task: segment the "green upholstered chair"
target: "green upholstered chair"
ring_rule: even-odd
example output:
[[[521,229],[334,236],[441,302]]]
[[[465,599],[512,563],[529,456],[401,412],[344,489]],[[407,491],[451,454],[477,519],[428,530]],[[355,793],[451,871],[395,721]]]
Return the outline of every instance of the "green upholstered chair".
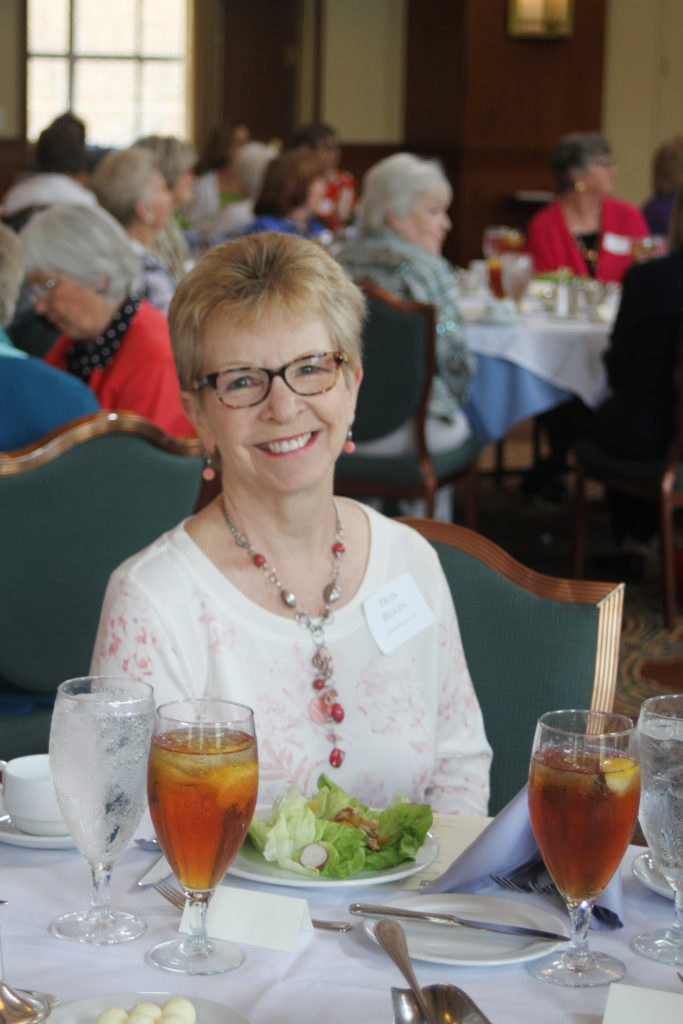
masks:
[[[573,575],[579,579],[583,574],[586,531],[586,478],[597,479],[609,488],[648,500],[658,505],[660,524],[660,548],[664,622],[670,628],[676,625],[676,593],[674,539],[674,511],[683,508],[683,325],[676,356],[676,425],[673,438],[664,457],[646,461],[629,460],[611,455],[590,439],[582,438],[573,446],[576,462],[574,545],[573,552]]]
[[[193,512],[200,492],[202,463],[200,442],[173,439],[144,418],[130,413],[99,413],[76,420],[31,447],[0,456],[0,675],[0,696],[10,694],[14,702],[0,703],[0,758],[47,750],[51,705],[57,685],[64,679],[88,673],[102,600],[108,577],[117,565]]]
[[[496,814],[527,781],[529,759],[537,718],[547,710],[575,707],[611,710],[614,700],[623,604],[623,585],[553,578],[529,570],[488,539],[464,527],[421,519],[404,519],[434,545],[452,592],[469,671],[480,703],[493,756],[489,813]]]
[[[435,312],[433,306],[399,299],[378,286],[365,282],[356,282],[367,297],[368,315],[363,332],[363,376],[353,429],[354,441],[373,441],[391,433],[407,423],[414,424],[416,453],[391,455],[343,454],[337,462],[335,480],[336,493],[358,497],[403,498],[424,498],[427,517],[433,516],[436,491],[439,487],[462,477],[466,479],[465,522],[473,527],[476,513],[477,458],[480,446],[473,436],[448,451],[429,455],[425,440],[425,415],[435,367]]]

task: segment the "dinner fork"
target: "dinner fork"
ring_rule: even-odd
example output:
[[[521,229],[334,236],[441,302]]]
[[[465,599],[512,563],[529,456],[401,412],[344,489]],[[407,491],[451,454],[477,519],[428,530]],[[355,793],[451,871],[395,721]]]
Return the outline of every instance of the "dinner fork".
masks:
[[[176,887],[163,880],[158,882],[154,883],[153,887],[158,893],[175,906],[180,909],[184,909],[186,901],[184,893]],[[337,921],[332,921],[312,919],[313,927],[317,929],[344,932],[350,931],[352,926],[349,922]]]

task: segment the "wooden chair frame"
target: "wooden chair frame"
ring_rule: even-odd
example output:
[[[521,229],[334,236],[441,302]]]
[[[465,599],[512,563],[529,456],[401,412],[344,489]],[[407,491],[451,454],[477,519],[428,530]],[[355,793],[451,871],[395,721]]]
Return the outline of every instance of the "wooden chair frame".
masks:
[[[358,497],[374,496],[396,498],[421,498],[425,500],[426,516],[433,517],[436,493],[441,486],[464,478],[466,491],[464,518],[468,526],[474,527],[476,519],[478,468],[476,457],[465,469],[439,478],[427,447],[425,433],[425,420],[436,364],[436,313],[433,305],[401,299],[372,282],[357,280],[356,284],[365,295],[399,312],[423,314],[425,321],[426,348],[425,359],[425,373],[422,392],[414,420],[414,432],[417,462],[422,480],[421,486],[408,483],[373,483],[369,481],[340,478],[336,489],[340,494]]]
[[[171,436],[155,424],[140,415],[130,412],[106,412],[102,411],[84,416],[63,425],[32,444],[9,452],[0,452],[0,477],[22,474],[43,466],[70,449],[97,437],[120,433],[150,440],[160,448],[172,454],[195,457],[203,455],[203,448],[199,439],[182,439]],[[196,507],[198,511],[213,498],[217,492],[216,481],[202,481]]]
[[[599,626],[597,636],[594,680],[590,709],[609,711],[613,709],[619,660],[619,649],[623,611],[624,584],[551,577],[524,566],[491,540],[463,526],[424,519],[405,518],[400,520],[415,529],[431,542],[452,546],[464,551],[487,565],[504,578],[541,598],[563,602],[594,605],[599,609]]]
[[[673,516],[675,511],[683,508],[683,489],[676,489],[676,480],[683,458],[683,323],[678,344],[676,378],[676,422],[674,434],[662,464],[662,472],[656,480],[646,481],[610,473],[596,473],[587,469],[577,456],[575,495],[575,512],[572,569],[574,577],[580,578],[584,572],[586,528],[586,478],[599,479],[605,486],[658,504],[660,525],[660,557],[663,593],[663,613],[666,626],[672,628],[676,623],[676,593]]]

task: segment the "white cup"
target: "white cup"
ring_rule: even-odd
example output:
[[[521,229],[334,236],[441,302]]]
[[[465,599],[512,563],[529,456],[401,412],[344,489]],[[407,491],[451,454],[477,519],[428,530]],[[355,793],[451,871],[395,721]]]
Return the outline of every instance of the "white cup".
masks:
[[[0,771],[2,778],[2,799],[5,811],[9,814],[13,824],[21,831],[31,835],[44,836],[59,836],[68,834],[68,829],[61,814],[50,776],[48,754],[37,754],[19,757],[7,762],[0,760]]]

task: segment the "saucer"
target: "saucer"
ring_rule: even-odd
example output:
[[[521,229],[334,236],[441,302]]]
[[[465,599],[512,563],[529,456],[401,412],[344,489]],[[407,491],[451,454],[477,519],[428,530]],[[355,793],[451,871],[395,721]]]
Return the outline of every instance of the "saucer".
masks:
[[[52,836],[34,835],[20,831],[13,823],[9,815],[5,814],[0,817],[0,842],[21,847],[49,849],[61,849],[74,848],[75,844],[70,834]]]

